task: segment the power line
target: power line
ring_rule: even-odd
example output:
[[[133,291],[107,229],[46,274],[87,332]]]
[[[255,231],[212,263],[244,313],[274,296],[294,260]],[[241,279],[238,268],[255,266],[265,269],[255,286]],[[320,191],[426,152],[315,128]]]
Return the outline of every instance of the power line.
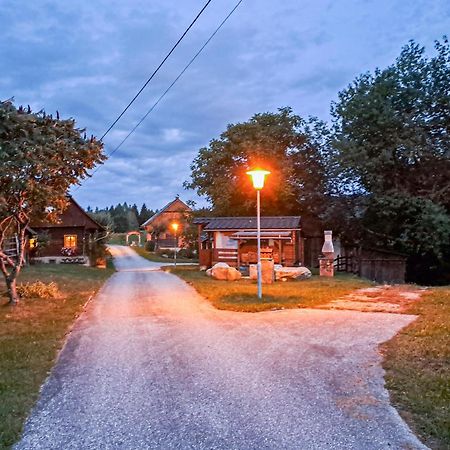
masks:
[[[163,93],[127,135],[107,156],[109,157],[113,155],[117,151],[121,148],[121,147],[136,130],[142,123],[161,101],[178,81],[187,70],[193,63],[202,52],[209,43],[223,26],[243,1],[244,0],[239,0],[238,2],[230,12],[205,42],[195,55],[191,59],[188,63],[183,69],[180,73]],[[91,176],[95,174],[102,166],[98,166],[92,173]],[[77,190],[82,186],[78,186],[76,190]]]
[[[214,37],[242,2],[244,0],[240,0],[211,35],[208,39],[194,56],[175,79],[146,113],[139,121],[135,126],[128,134],[120,143],[120,144],[111,151],[108,156],[112,156],[126,141],[135,131],[155,108],[167,94],[170,90],[179,80],[182,76],[193,63],[200,54],[208,44]]]
[[[191,23],[178,40],[161,62],[151,75],[128,104],[125,108],[109,127],[105,132],[100,139],[101,142],[111,130],[117,123],[142,92],[154,77],[170,56],[183,39],[205,10],[212,0],[208,0]]]

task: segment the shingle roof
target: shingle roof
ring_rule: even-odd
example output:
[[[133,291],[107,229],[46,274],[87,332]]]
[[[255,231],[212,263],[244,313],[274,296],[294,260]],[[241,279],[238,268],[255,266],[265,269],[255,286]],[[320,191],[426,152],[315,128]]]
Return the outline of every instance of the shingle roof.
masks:
[[[205,231],[222,230],[256,230],[257,226],[256,221],[256,217],[218,217],[212,218],[200,217],[193,220],[193,224],[207,224],[204,229]],[[281,230],[285,229],[290,230],[299,229],[301,220],[300,216],[276,216],[270,217],[266,216],[261,218],[261,230]]]
[[[76,202],[72,196],[68,195],[67,196],[69,203],[67,207],[59,216],[59,222],[53,223],[43,220],[30,223],[32,228],[51,228],[74,227],[84,227],[87,229],[92,229],[107,230],[104,226],[98,223]]]

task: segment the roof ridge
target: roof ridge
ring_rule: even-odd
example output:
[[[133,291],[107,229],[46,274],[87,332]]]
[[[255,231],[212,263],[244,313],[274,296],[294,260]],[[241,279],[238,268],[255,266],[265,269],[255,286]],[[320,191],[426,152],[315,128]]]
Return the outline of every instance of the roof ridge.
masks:
[[[192,210],[185,202],[178,197],[176,197],[176,198],[168,203],[162,208],[148,219],[143,223],[139,226],[142,227],[143,227],[152,221],[166,210],[174,203],[178,200],[190,210]]]
[[[207,219],[211,220],[220,219],[251,219],[256,218],[256,215],[252,216],[221,216],[213,217],[203,216],[195,217],[198,219]],[[285,215],[283,216],[278,215],[274,216],[259,216],[262,218],[299,218],[302,216],[300,215]]]

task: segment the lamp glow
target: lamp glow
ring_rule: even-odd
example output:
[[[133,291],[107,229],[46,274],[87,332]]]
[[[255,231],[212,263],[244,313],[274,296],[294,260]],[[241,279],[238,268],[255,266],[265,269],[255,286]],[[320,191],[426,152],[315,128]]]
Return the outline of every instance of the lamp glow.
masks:
[[[178,231],[179,225],[178,223],[172,223],[171,225],[172,229],[176,232]]]
[[[256,169],[246,172],[246,173],[252,177],[252,179],[253,185],[255,189],[260,190],[264,187],[265,180],[265,177],[271,173],[272,172],[262,169]]]
[[[260,197],[261,191],[264,187],[265,177],[270,174],[270,171],[257,168],[246,173],[252,177],[253,185],[257,192],[257,276],[258,294],[258,298],[261,299],[262,297],[262,282],[261,259],[261,232],[260,209]]]

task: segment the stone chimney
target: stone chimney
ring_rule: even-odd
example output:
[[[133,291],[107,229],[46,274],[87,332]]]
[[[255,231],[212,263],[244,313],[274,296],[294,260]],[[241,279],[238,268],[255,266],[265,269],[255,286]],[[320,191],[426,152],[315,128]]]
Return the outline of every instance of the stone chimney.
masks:
[[[332,230],[328,230],[324,232],[324,243],[322,248],[322,252],[323,256],[319,258],[320,272],[320,276],[334,277],[334,249],[332,241]]]

